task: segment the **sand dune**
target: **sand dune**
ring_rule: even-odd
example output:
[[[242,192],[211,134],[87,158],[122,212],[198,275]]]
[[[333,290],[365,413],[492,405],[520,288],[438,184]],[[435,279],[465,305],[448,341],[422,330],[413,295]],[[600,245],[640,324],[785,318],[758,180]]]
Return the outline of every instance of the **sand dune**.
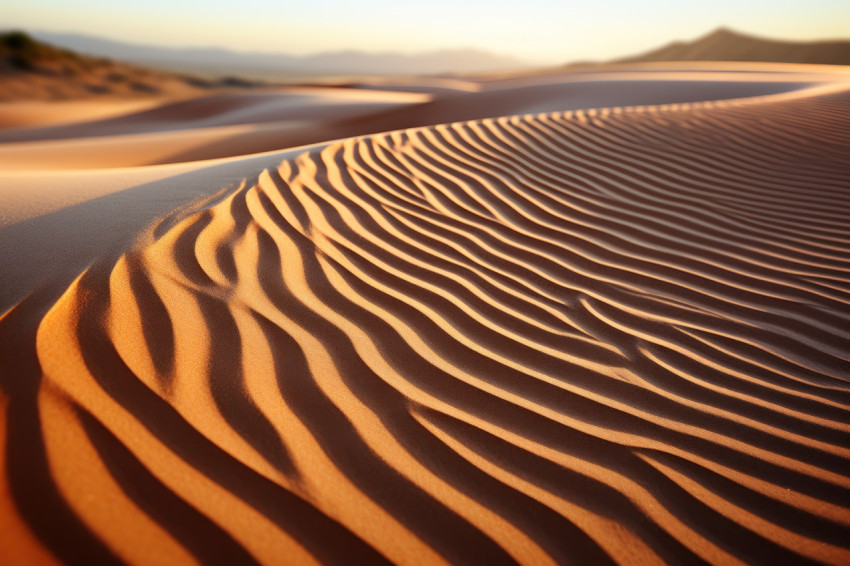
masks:
[[[431,99],[425,94],[339,88],[306,89],[302,88],[285,88],[270,92],[254,92],[215,95],[179,101],[168,100],[155,107],[121,114],[102,119],[35,127],[0,130],[0,170],[88,169],[177,163],[251,154],[332,139],[348,131],[344,126],[348,121],[380,114],[399,107],[416,106]],[[363,128],[356,126],[350,132],[357,133]]]
[[[0,318],[4,470],[0,490],[0,550],[19,562],[244,563],[515,563],[536,564],[849,563],[850,544],[850,84],[799,80],[794,88],[740,77],[736,89],[758,98],[646,105],[645,98],[696,92],[704,83],[666,91],[656,82],[635,82],[630,105],[616,80],[608,84],[621,106],[496,117],[514,104],[557,104],[554,86],[498,96],[484,87],[494,115],[440,125],[438,116],[469,111],[440,97],[434,100],[433,125],[345,139],[279,153],[209,163],[117,170],[97,190],[110,197],[139,182],[170,183],[177,200],[148,204],[117,238],[90,249],[50,284],[27,280],[31,290]],[[0,239],[40,216],[21,205],[0,229]],[[116,222],[137,193],[123,204],[91,197],[88,215],[112,211]],[[145,214],[157,220],[136,237]]]
[[[847,81],[846,70],[772,65],[742,67],[731,64],[705,65],[689,72],[679,64],[626,66],[623,70],[574,73],[557,72],[482,81],[463,80],[421,81],[378,79],[348,88],[284,88],[214,95],[186,100],[166,100],[158,106],[97,119],[0,130],[0,170],[113,168],[174,163],[232,157],[405,128],[509,115],[606,107],[681,103],[753,97],[794,91],[825,82]],[[740,72],[747,72],[747,80],[741,80]]]

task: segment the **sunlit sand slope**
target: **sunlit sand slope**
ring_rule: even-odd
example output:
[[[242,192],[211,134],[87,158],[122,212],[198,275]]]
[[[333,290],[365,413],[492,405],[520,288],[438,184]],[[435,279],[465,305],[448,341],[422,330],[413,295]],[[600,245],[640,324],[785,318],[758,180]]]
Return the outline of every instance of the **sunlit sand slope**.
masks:
[[[83,273],[45,313],[33,312],[24,301],[0,320],[0,338],[17,346],[5,382],[5,498],[13,502],[3,537],[15,534],[15,556],[91,561],[249,563],[571,563],[850,563],[850,93],[832,88],[744,101],[563,113],[473,121],[352,139],[306,151],[210,205],[167,217],[120,257],[104,258]],[[37,315],[37,333],[11,334]]]

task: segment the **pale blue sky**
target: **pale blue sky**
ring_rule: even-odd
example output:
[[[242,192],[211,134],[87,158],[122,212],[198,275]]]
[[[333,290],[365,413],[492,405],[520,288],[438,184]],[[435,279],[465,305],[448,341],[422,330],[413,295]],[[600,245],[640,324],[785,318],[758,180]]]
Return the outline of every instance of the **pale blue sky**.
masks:
[[[481,48],[538,62],[557,62],[584,59],[604,59],[644,51],[675,39],[692,39],[721,25],[762,36],[792,39],[840,38],[850,36],[850,0],[723,0],[708,2],[681,0],[495,0],[483,1],[437,0],[414,2],[399,0],[228,0],[0,0],[0,26],[46,31],[80,32],[133,42],[177,46],[216,46],[245,51],[279,51],[301,54],[344,49],[415,52],[464,47]]]

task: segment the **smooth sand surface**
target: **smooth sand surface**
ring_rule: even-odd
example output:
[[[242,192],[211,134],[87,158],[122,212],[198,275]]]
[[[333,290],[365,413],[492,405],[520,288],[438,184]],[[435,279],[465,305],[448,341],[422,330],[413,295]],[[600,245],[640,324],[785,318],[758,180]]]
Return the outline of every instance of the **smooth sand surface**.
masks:
[[[11,101],[0,103],[0,132],[7,129],[28,128],[39,126],[63,124],[94,120],[124,115],[160,106],[163,102],[157,98],[150,99],[106,100],[91,99],[85,100],[42,101]]]
[[[850,564],[850,74],[839,69],[696,66],[685,75],[681,64],[664,76],[635,72],[425,83],[419,94],[411,80],[361,85],[362,94],[309,92],[298,102],[274,95],[202,99],[69,125],[14,130],[0,145],[0,451],[0,555],[9,563],[252,564],[308,563],[633,564]],[[284,126],[322,123],[324,139],[288,138]],[[267,125],[269,147],[245,140]],[[154,157],[157,144],[165,155],[193,155],[181,161]],[[220,151],[206,154],[199,147],[205,136]]]

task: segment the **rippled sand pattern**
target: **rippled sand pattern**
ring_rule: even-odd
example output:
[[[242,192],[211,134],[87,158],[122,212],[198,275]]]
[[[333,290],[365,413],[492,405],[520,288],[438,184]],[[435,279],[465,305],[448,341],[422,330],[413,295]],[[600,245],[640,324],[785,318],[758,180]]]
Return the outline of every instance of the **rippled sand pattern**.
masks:
[[[568,563],[850,563],[850,93],[840,91],[767,97],[761,100],[510,117],[395,132],[330,144],[281,163],[216,203],[162,221],[120,258],[102,261],[82,275],[40,320],[33,355],[45,375],[34,392],[38,419],[7,414],[10,489],[33,530],[60,559],[227,563]],[[23,449],[17,439],[36,430],[43,444]]]

